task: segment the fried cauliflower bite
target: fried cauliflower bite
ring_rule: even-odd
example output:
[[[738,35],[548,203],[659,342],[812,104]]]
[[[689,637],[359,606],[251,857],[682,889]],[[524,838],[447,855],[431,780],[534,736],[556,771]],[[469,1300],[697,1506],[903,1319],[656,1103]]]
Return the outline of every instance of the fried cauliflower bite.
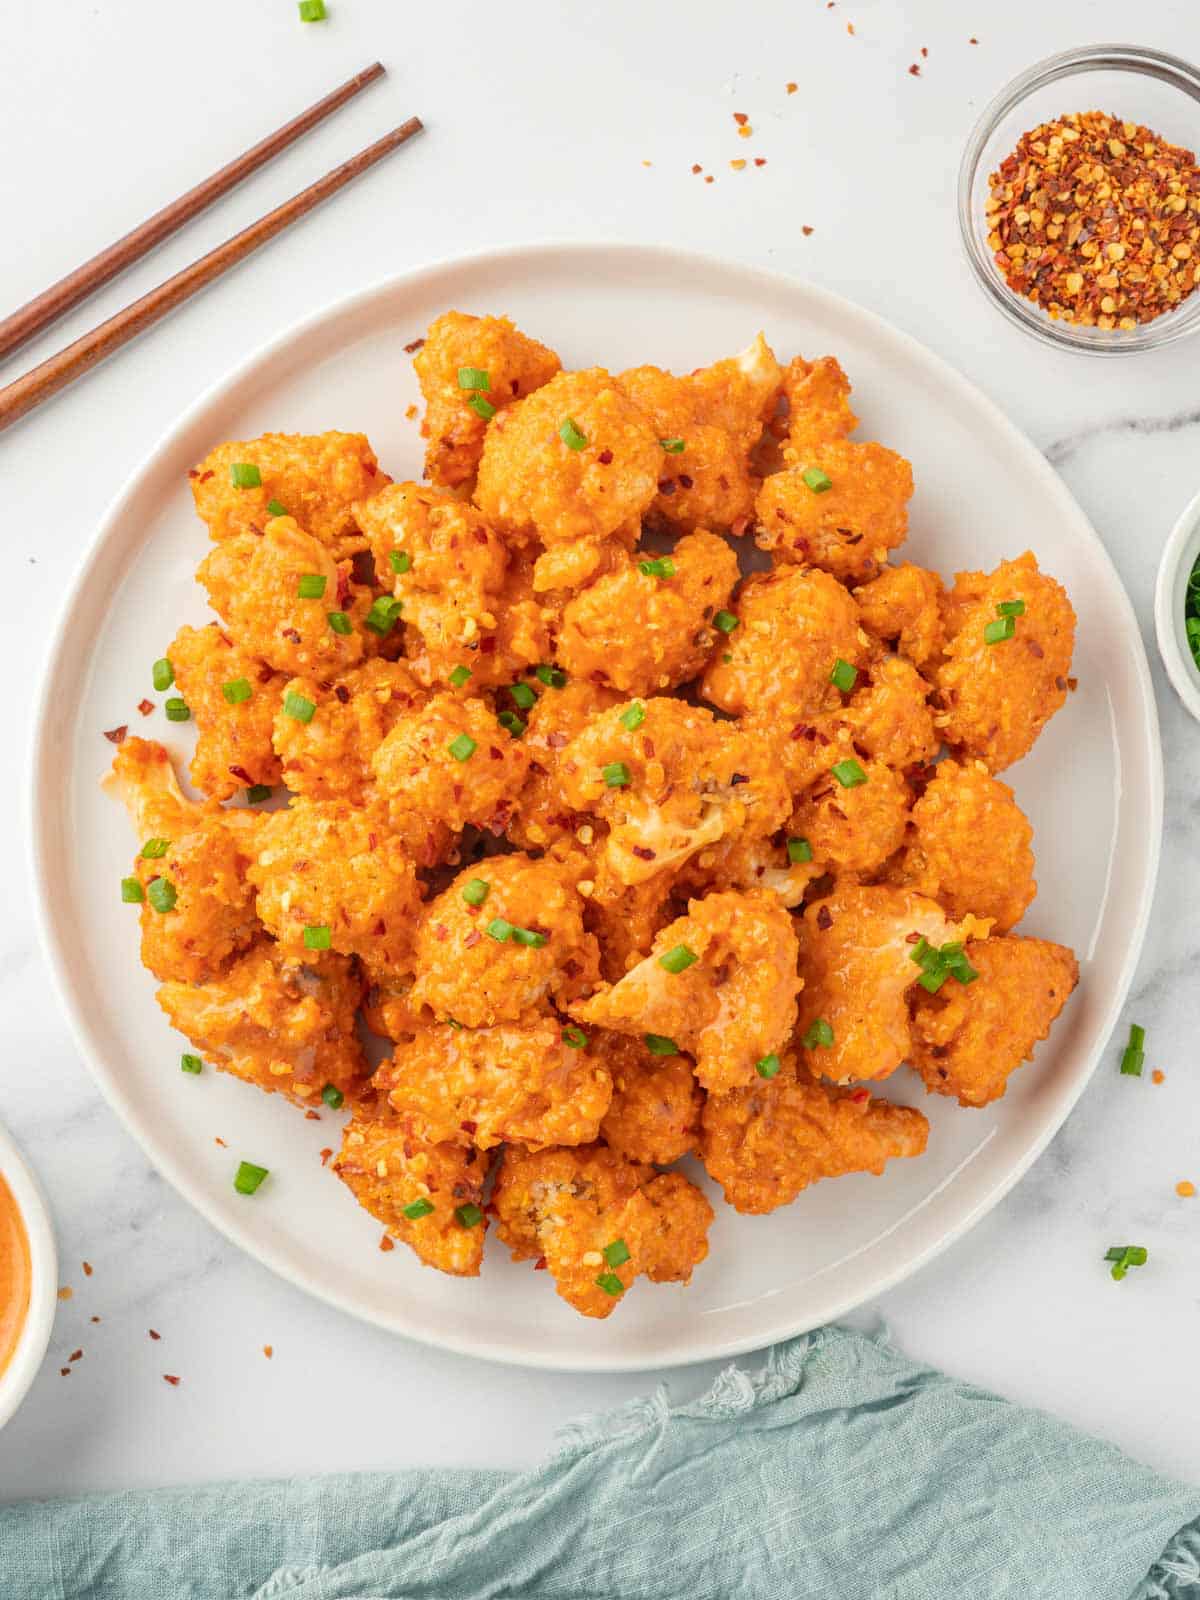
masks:
[[[384,1225],[388,1236],[407,1244],[424,1264],[456,1276],[477,1277],[482,1262],[487,1224],[482,1214],[482,1196],[488,1161],[478,1150],[447,1142],[433,1143],[418,1138],[386,1101],[380,1104],[373,1097],[359,1105],[343,1133],[341,1149],[331,1162],[332,1169],[351,1191],[361,1206]]]
[[[605,1144],[632,1162],[668,1166],[697,1148],[704,1095],[697,1084],[691,1062],[683,1054],[664,1058],[651,1053],[640,1039],[613,1033],[597,1036],[597,1049],[613,1080],[613,1098],[599,1130]]]
[[[912,795],[903,777],[878,761],[856,761],[855,770],[867,780],[845,787],[830,770],[801,795],[787,828],[788,836],[808,840],[814,862],[841,879],[866,879],[877,873],[904,842]]]
[[[568,1008],[579,1022],[629,1034],[658,1036],[693,1055],[697,1079],[710,1094],[753,1081],[758,1062],[783,1047],[797,1017],[797,943],[790,916],[769,892],[758,891],[715,893],[689,903],[688,912],[657,933],[649,954],[615,984]]]
[[[197,732],[196,748],[189,769],[193,784],[212,799],[225,800],[252,785],[276,786],[281,780],[282,768],[272,745],[272,730],[286,679],[257,658],[239,649],[215,622],[200,629],[181,627],[167,651],[178,689],[190,709]],[[251,690],[245,698],[231,700],[225,688],[238,695]]]
[[[835,357],[822,357],[812,363],[796,356],[783,372],[782,389],[788,408],[786,441],[783,448],[783,455],[789,466],[805,463],[810,452],[827,442],[847,438],[857,426],[858,420],[849,403],[851,384]]]
[[[786,785],[760,742],[731,724],[717,722],[709,712],[676,699],[656,698],[613,709],[595,718],[565,749],[560,766],[563,793],[573,808],[594,813],[608,825],[603,859],[616,884],[632,885],[675,869],[700,848],[740,833],[750,837],[773,833],[790,810]]]
[[[805,450],[794,467],[767,477],[756,499],[757,546],[772,553],[777,562],[819,567],[842,581],[860,583],[876,575],[890,551],[903,543],[907,532],[907,507],[914,490],[911,466],[905,458],[879,444],[834,439]]]
[[[484,701],[440,692],[417,711],[402,713],[371,757],[371,767],[394,829],[408,838],[433,822],[456,832],[469,824],[503,833],[529,769],[529,754],[496,719]]]
[[[363,986],[348,958],[331,952],[294,954],[264,937],[220,976],[200,985],[175,981],[165,982],[158,991],[158,1002],[171,1022],[210,1064],[268,1092],[279,1092],[300,1106],[316,1105],[326,1085],[332,1085],[351,1100],[367,1081],[367,1067],[355,1029],[355,1014]]]
[[[863,627],[880,642],[892,645],[918,669],[934,667],[940,659],[945,645],[943,614],[944,584],[936,572],[906,562],[893,566],[885,566],[877,576],[853,590],[859,607]]]
[[[995,931],[1004,933],[1018,923],[1035,896],[1033,831],[1008,785],[990,775],[981,761],[958,763],[950,759],[941,762],[911,814],[911,833],[903,853],[887,874],[892,882],[937,900],[950,917],[960,918],[972,913],[993,922]]]
[[[381,815],[344,804],[297,799],[287,808],[265,817],[257,837],[257,855],[246,875],[257,891],[256,912],[267,930],[288,950],[299,955],[307,948],[306,938],[327,936],[330,948],[370,963],[372,968],[401,975],[412,971],[413,930],[423,905],[414,864]]]
[[[838,883],[829,896],[809,904],[794,924],[799,943],[799,969],[803,982],[796,1033],[807,1069],[836,1083],[887,1077],[908,1055],[910,1047],[908,992],[923,974],[913,957],[920,939],[935,947],[970,937],[977,927],[986,935],[987,924],[968,917],[961,928],[951,923],[937,903],[913,892],[892,887]]]
[[[712,617],[726,606],[738,578],[738,559],[724,540],[704,530],[682,537],[669,558],[669,576],[643,570],[657,559],[644,552],[622,558],[617,566],[575,595],[563,611],[555,658],[571,675],[630,694],[660,693],[685,683],[702,669],[719,634]]]
[[[783,371],[760,330],[751,344],[737,354],[693,371],[686,380],[692,392],[694,413],[699,422],[720,428],[740,441],[747,452],[757,443],[768,420],[773,416],[783,380]]]
[[[1032,1060],[1036,1044],[1045,1037],[1078,982],[1078,964],[1071,949],[1036,938],[1006,936],[966,945],[967,958],[980,976],[966,986],[947,982],[935,996],[918,990],[912,1025],[913,1045],[909,1060],[930,1092],[956,1097],[963,1107],[981,1107],[1003,1096],[1010,1076],[1023,1062]]]
[[[946,743],[983,760],[992,772],[1000,772],[1026,755],[1050,718],[1065,702],[1074,641],[1075,614],[1064,589],[1052,578],[1040,572],[1034,555],[1029,552],[1002,564],[991,574],[960,572],[946,606],[951,633],[935,681],[944,709],[937,722]],[[986,630],[1005,621],[1013,623],[1012,636],[989,644]],[[997,607],[1022,603],[1021,614],[1002,618]]]
[[[293,792],[315,800],[344,800],[353,805],[367,805],[375,787],[369,760],[400,717],[419,708],[428,697],[405,663],[375,660],[327,681],[300,676],[285,683],[283,698],[274,720],[273,743],[281,762],[284,784]]]
[[[901,771],[926,764],[934,758],[942,745],[928,701],[930,686],[908,659],[896,654],[873,658],[859,684],[834,720],[837,730],[847,732],[855,746],[871,758]]]
[[[674,897],[675,876],[668,872],[627,887],[614,879],[602,855],[596,864],[593,848],[594,876],[580,880],[580,890],[587,895],[585,924],[597,937],[600,949],[601,977],[613,984],[640,961],[649,949],[656,934],[684,908]]]
[[[246,872],[253,846],[250,836],[260,820],[255,814],[226,812],[214,803],[198,805],[186,800],[180,791],[169,754],[161,745],[132,737],[118,747],[105,786],[123,802],[142,843],[133,867],[143,895],[140,911],[142,963],[159,979],[203,984],[216,976],[260,933]]]
[[[469,482],[476,475],[488,422],[470,402],[481,399],[497,413],[549,382],[562,368],[555,352],[521,332],[507,317],[475,316],[452,310],[432,322],[413,364],[427,408],[420,431],[428,442],[425,454],[425,476],[435,485],[454,488]],[[460,373],[469,380],[483,374],[483,388],[460,383]]]
[[[771,892],[784,907],[793,908],[802,902],[808,884],[823,874],[824,867],[814,859],[793,861],[788,849],[789,833],[785,830],[769,838],[759,837],[748,839],[738,837],[701,850],[691,857],[675,878],[673,887],[678,894],[699,898],[713,891],[760,889]]]
[[[269,520],[263,535],[235,535],[221,542],[200,565],[196,577],[207,590],[212,608],[222,617],[241,649],[258,657],[279,672],[294,675],[333,676],[360,663],[364,652],[360,633],[336,633],[327,616],[338,605],[339,570],[326,548],[288,516]],[[324,580],[321,597],[303,598],[300,593],[301,578]]]
[[[860,668],[866,663],[869,642],[860,625],[857,605],[844,587],[823,571],[782,568],[745,579],[731,609],[739,621],[710,660],[699,689],[703,697],[724,711],[739,715],[758,712],[777,727],[784,719],[810,716],[840,707],[843,700],[830,675],[838,659]]]
[[[271,504],[280,505],[336,559],[345,559],[367,545],[354,517],[354,505],[390,481],[378,466],[377,457],[363,434],[332,431],[317,435],[267,434],[253,440],[220,444],[189,475],[196,509],[215,541],[262,533],[272,517]],[[234,483],[234,466],[257,467],[261,482],[245,489]]]
[[[521,715],[527,718],[527,730],[522,741],[530,759],[530,769],[508,829],[508,838],[522,848],[543,850],[568,845],[581,825],[587,825],[589,841],[595,834],[587,815],[576,811],[563,792],[561,780],[562,754],[593,717],[622,702],[620,695],[604,686],[572,678],[560,687],[549,686],[539,694],[536,704]],[[542,688],[539,682],[530,686],[535,693]]]
[[[701,1159],[733,1208],[742,1214],[765,1214],[793,1201],[802,1190],[823,1179],[864,1171],[880,1175],[889,1159],[922,1155],[927,1144],[928,1120],[918,1111],[870,1097],[865,1089],[845,1090],[816,1080],[788,1059],[777,1076],[707,1099],[702,1116]]]
[[[438,1022],[452,1017],[469,1029],[524,1020],[590,992],[599,978],[599,953],[595,938],[583,928],[584,901],[575,885],[574,873],[548,859],[536,861],[521,853],[488,858],[461,871],[446,890],[426,905],[417,927],[415,977],[410,1004],[427,1008]]]
[[[437,1025],[419,1030],[411,1040],[400,1042],[392,1059],[378,1069],[374,1079],[395,1109],[423,1139],[491,1149],[502,1142],[535,1148],[585,1144],[595,1139],[612,1097],[612,1080],[602,1061],[589,1047],[577,1048],[568,1043],[562,1021],[547,1016],[526,1024],[474,1029]]]
[[[644,1273],[654,1281],[689,1281],[693,1268],[707,1257],[707,1232],[713,1218],[712,1208],[702,1193],[678,1173],[654,1175],[652,1169],[629,1162],[612,1149],[597,1144],[583,1149],[552,1149],[533,1154],[513,1149],[506,1151],[494,1192],[499,1234],[517,1261],[536,1257],[548,1267],[558,1294],[584,1316],[606,1318],[638,1276]]]
[[[603,368],[559,374],[537,392],[502,411],[488,426],[476,486],[476,503],[490,525],[511,541],[539,540],[544,545],[595,545],[636,526],[654,498],[663,452],[651,423]],[[539,588],[556,586],[534,580]]]

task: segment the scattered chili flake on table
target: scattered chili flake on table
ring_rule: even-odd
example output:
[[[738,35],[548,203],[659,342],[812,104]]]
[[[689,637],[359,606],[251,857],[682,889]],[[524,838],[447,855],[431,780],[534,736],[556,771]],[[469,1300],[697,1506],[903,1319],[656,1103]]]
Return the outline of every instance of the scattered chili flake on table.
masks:
[[[794,82],[788,82],[785,86],[786,92],[789,96],[797,92],[798,84]]]
[[[921,77],[921,69],[918,63],[914,63],[909,66],[908,71],[909,75],[916,77]]]
[[[328,1147],[323,1149],[319,1152],[322,1166],[326,1166],[333,1153],[333,1149]]]
[[[82,1359],[83,1355],[83,1349],[77,1349],[68,1358],[69,1363],[75,1363]]]
[[[265,1357],[269,1360],[273,1358],[273,1345],[267,1344],[262,1347],[262,1351]]]
[[[1151,1075],[1152,1081],[1155,1085],[1159,1085],[1165,1081],[1165,1074],[1159,1069],[1154,1069]]]
[[[179,1376],[168,1374],[163,1374],[164,1381],[173,1386],[179,1386],[181,1381]]]
[[[60,1376],[69,1376],[71,1372],[71,1367],[62,1367],[60,1370]]]
[[[93,1266],[86,1260],[81,1263],[81,1265],[84,1275],[90,1277],[93,1273]]]
[[[1176,1194],[1182,1198],[1190,1198],[1195,1197],[1197,1191],[1195,1184],[1188,1180],[1183,1180],[1176,1184]]]
[[[161,1340],[162,1335],[153,1329],[149,1329],[148,1334],[151,1340],[156,1341]]]
[[[709,184],[715,181],[712,175],[705,175],[705,183]]]
[[[973,46],[979,44],[978,38],[973,36],[969,38],[968,43]]]
[[[228,1148],[227,1143],[220,1136],[215,1136],[214,1142],[222,1148]]]
[[[803,236],[807,237],[812,235],[814,231],[814,227],[807,225],[802,225],[801,231]]]
[[[73,1289],[68,1286],[63,1286],[58,1289],[57,1296],[60,1301],[69,1301],[73,1296]]]
[[[403,346],[404,353],[413,354],[420,350],[425,345],[425,338],[417,338]]]
[[[144,717],[149,715],[155,710],[155,703],[147,698],[143,698],[137,705],[137,709]]]
[[[694,163],[690,170],[693,175],[700,174],[703,170],[701,165]]]
[[[112,729],[104,731],[104,737],[112,743],[118,745],[122,743],[126,737],[128,732],[128,725],[120,725]]]
[[[988,245],[1010,289],[1042,307],[1052,318],[1087,327],[1131,329],[1175,308],[1200,285],[1200,168],[1192,151],[1171,144],[1149,128],[1096,111],[1068,114],[1028,131],[990,179]]]
[[[93,1324],[100,1324],[102,1319],[99,1315],[92,1315],[89,1320]]]
[[[381,1238],[379,1244],[379,1251],[386,1253],[394,1250],[394,1242],[390,1236],[385,1233]]]

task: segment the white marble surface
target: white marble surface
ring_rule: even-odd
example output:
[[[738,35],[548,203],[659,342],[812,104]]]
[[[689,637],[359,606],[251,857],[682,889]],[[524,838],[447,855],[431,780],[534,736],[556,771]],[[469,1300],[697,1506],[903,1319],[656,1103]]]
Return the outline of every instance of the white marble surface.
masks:
[[[4,382],[413,111],[427,119],[428,135],[81,385],[0,439],[0,509],[6,594],[0,661],[12,758],[0,798],[0,828],[19,841],[30,693],[59,597],[112,493],[174,415],[240,355],[316,305],[408,264],[499,242],[558,237],[673,241],[806,275],[877,310],[966,370],[1044,448],[1091,516],[1119,566],[1153,652],[1151,600],[1158,549],[1200,478],[1199,344],[1104,364],[1042,350],[987,308],[957,254],[952,182],[961,145],[981,104],[1018,70],[1054,48],[1131,35],[1130,8],[1114,0],[976,0],[798,0],[741,5],[613,0],[601,7],[332,0],[326,26],[300,26],[293,0],[244,0],[234,9],[130,0],[51,0],[6,14],[0,84],[1,309],[15,305],[359,66],[382,57],[390,78],[1,371]],[[545,1375],[494,1368],[404,1344],[309,1301],[237,1254],[165,1186],[104,1105],[72,1048],[35,941],[28,886],[13,862],[0,929],[0,1111],[36,1164],[52,1196],[69,1299],[61,1305],[51,1355],[22,1412],[0,1438],[0,1498],[255,1475],[422,1464],[522,1465],[534,1461],[565,1417],[616,1404],[653,1380]],[[1177,1179],[1200,1180],[1200,1087],[1193,1071],[1200,1020],[1200,738],[1153,658],[1168,770],[1166,841],[1158,900],[1128,1016],[1148,1026],[1148,1061],[1167,1081],[1120,1079],[1111,1047],[1076,1113],[1028,1178],[968,1238],[875,1307],[909,1351],[1103,1435],[1164,1470],[1200,1480],[1200,1202],[1175,1198]],[[1191,0],[1146,0],[1136,10],[1137,41],[1200,57],[1200,18]],[[1147,1243],[1152,1264],[1117,1286],[1097,1258],[1117,1238]],[[711,1374],[700,1367],[670,1376],[674,1392],[689,1393]],[[769,165],[735,175],[728,159],[757,154]],[[735,138],[732,111],[749,113],[755,138]],[[66,1379],[58,1371],[76,1347],[86,1352]],[[694,161],[717,174],[711,186],[689,173]]]

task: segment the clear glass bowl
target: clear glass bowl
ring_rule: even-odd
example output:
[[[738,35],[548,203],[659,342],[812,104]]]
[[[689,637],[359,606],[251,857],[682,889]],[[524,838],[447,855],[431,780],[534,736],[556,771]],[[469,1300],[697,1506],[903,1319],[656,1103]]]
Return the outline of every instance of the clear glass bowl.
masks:
[[[1200,70],[1180,58],[1136,46],[1115,44],[1080,47],[1051,56],[1020,75],[986,107],[967,142],[959,173],[958,209],[961,234],[968,260],[985,295],[1010,320],[1051,346],[1093,354],[1114,355],[1159,348],[1200,328],[1200,290],[1194,291],[1179,307],[1131,330],[1090,328],[1054,319],[1038,305],[1010,289],[1000,273],[987,242],[988,230],[985,208],[990,189],[989,178],[1029,129],[1067,113],[1097,110],[1149,127],[1168,141],[1194,152],[1200,144]]]

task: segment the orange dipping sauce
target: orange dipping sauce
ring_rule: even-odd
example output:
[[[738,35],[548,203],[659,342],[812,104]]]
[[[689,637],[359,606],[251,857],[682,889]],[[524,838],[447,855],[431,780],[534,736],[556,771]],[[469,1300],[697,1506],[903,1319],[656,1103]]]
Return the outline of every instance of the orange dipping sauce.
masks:
[[[7,1184],[0,1175],[0,1375],[4,1372],[17,1346],[28,1312],[30,1300],[31,1268],[28,1238],[23,1220]]]

